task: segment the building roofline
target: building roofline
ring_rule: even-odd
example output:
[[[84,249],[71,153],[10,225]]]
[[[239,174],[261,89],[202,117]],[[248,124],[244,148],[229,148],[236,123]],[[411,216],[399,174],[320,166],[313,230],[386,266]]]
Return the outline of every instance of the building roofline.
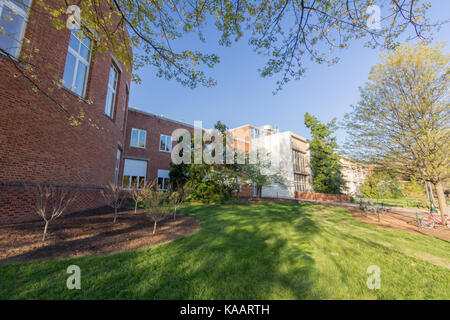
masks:
[[[194,128],[194,126],[184,122],[172,119],[159,115],[154,114],[149,112],[138,109],[137,108],[129,107],[128,110],[131,111],[143,114],[149,116],[151,116],[164,120],[179,124],[193,128]]]
[[[229,129],[229,131],[231,131],[246,127],[255,127],[256,129],[256,126],[249,124],[244,124],[246,125],[241,125],[241,126]]]
[[[291,131],[286,131],[288,132],[293,136],[298,139],[306,143],[309,143],[309,141],[305,138]]]

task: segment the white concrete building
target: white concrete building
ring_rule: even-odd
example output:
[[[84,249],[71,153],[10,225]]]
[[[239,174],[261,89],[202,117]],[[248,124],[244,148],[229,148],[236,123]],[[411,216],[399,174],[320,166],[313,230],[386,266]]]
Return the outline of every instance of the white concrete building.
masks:
[[[339,163],[343,166],[341,171],[343,177],[346,182],[347,190],[343,190],[343,193],[352,196],[360,196],[360,187],[364,182],[368,175],[369,171],[367,167],[357,162],[355,162],[345,158],[340,158]]]
[[[261,196],[276,197],[295,197],[295,192],[307,192],[311,191],[311,174],[309,166],[309,144],[306,139],[290,131],[282,132],[278,132],[275,130],[268,130],[268,126],[263,126],[265,132],[270,132],[270,134],[262,134],[256,137],[252,137],[250,147],[253,152],[257,152],[261,156],[265,156],[265,159],[270,166],[266,170],[268,175],[277,174],[283,178],[284,185],[273,184],[267,187],[262,187]],[[254,185],[254,195],[256,195],[256,189]]]

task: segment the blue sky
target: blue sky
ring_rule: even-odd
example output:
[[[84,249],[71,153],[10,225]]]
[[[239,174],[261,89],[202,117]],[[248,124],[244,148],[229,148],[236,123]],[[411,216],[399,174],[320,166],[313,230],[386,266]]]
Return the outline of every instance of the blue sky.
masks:
[[[289,130],[309,138],[309,133],[303,122],[303,113],[308,112],[316,116],[325,123],[335,117],[341,120],[346,112],[351,110],[350,106],[359,100],[358,87],[362,86],[367,79],[370,69],[379,59],[380,51],[363,47],[363,41],[351,43],[349,48],[341,51],[339,63],[330,67],[306,62],[307,71],[301,80],[289,82],[283,90],[274,95],[273,91],[276,87],[276,78],[261,78],[256,71],[264,65],[265,59],[257,56],[243,39],[229,47],[221,47],[217,45],[217,36],[212,29],[209,30],[206,45],[191,39],[185,39],[179,44],[217,54],[221,62],[208,73],[219,83],[213,88],[198,87],[194,89],[187,88],[175,81],[169,81],[155,77],[156,70],[148,66],[138,71],[142,81],[141,85],[132,83],[129,106],[170,118],[193,124],[194,120],[201,120],[205,128],[211,128],[218,119],[231,128],[246,124],[259,125],[269,124],[276,125],[282,131]],[[430,18],[444,20],[450,18],[450,0],[433,0],[429,13]],[[448,24],[433,35],[436,41],[450,41],[450,28]],[[345,140],[345,131],[340,129],[337,134],[339,144],[343,144]]]

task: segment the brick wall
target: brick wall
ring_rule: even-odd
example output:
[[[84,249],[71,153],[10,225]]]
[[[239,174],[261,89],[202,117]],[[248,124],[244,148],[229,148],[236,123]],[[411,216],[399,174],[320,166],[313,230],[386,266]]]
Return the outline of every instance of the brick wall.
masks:
[[[319,193],[305,192],[295,192],[295,198],[313,200],[327,201],[340,202],[345,202],[350,203],[350,196],[346,195],[328,194]]]
[[[251,135],[251,127],[250,125],[246,125],[241,127],[232,129],[229,130],[234,139],[233,143],[233,147],[238,150],[242,150],[247,153],[251,152],[250,151]]]
[[[123,107],[127,108],[125,101],[126,86],[130,84],[130,77],[124,66],[119,78],[118,92],[114,120],[104,115],[108,76],[112,60],[109,53],[98,54],[92,58],[85,98],[94,102],[90,104],[64,88],[58,88],[54,81],[63,77],[70,34],[68,29],[56,30],[45,15],[35,14],[32,9],[24,38],[30,39],[30,46],[38,49],[31,59],[38,82],[42,88],[51,88],[51,97],[65,106],[64,110],[41,92],[35,92],[32,84],[21,75],[12,62],[0,55],[0,69],[2,73],[0,80],[0,177],[1,190],[0,201],[0,223],[6,223],[33,219],[32,206],[20,183],[49,183],[77,187],[85,196],[80,198],[78,208],[84,209],[102,205],[102,200],[98,193],[98,188],[105,184],[113,182],[117,149],[119,143],[124,145],[124,136],[121,130]],[[81,110],[86,114],[81,124],[77,126],[71,125],[70,117],[79,114]],[[37,4],[35,0],[32,7],[36,9]]]
[[[233,195],[234,197],[243,198],[251,198],[253,195],[253,188],[252,184],[243,184],[239,193],[234,193]]]
[[[147,113],[130,109],[127,116],[127,124],[124,153],[124,159],[132,157],[135,158],[148,159],[147,166],[147,173],[146,180],[149,182],[157,178],[158,169],[170,170],[171,154],[166,152],[159,151],[160,136],[161,134],[171,136],[174,130],[179,129],[187,129],[193,135],[194,131],[194,127],[161,117]],[[139,129],[147,131],[146,140],[146,149],[134,148],[130,146],[132,128]],[[122,165],[121,178],[123,175],[123,163]],[[174,141],[173,146],[177,145]]]

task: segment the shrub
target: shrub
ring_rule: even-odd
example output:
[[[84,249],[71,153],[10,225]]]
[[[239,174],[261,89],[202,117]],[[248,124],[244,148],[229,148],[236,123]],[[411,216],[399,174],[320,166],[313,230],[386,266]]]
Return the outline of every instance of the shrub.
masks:
[[[401,186],[400,182],[396,176],[392,174],[386,172],[380,171],[376,171],[366,179],[360,188],[361,195],[365,198],[384,199],[394,199],[402,197]]]
[[[205,203],[219,203],[223,202],[232,198],[232,193],[231,189],[227,188],[227,187],[220,184],[209,181],[201,182],[194,187],[193,185],[188,183],[188,186],[192,188],[192,193],[187,197],[186,201],[197,201]]]

